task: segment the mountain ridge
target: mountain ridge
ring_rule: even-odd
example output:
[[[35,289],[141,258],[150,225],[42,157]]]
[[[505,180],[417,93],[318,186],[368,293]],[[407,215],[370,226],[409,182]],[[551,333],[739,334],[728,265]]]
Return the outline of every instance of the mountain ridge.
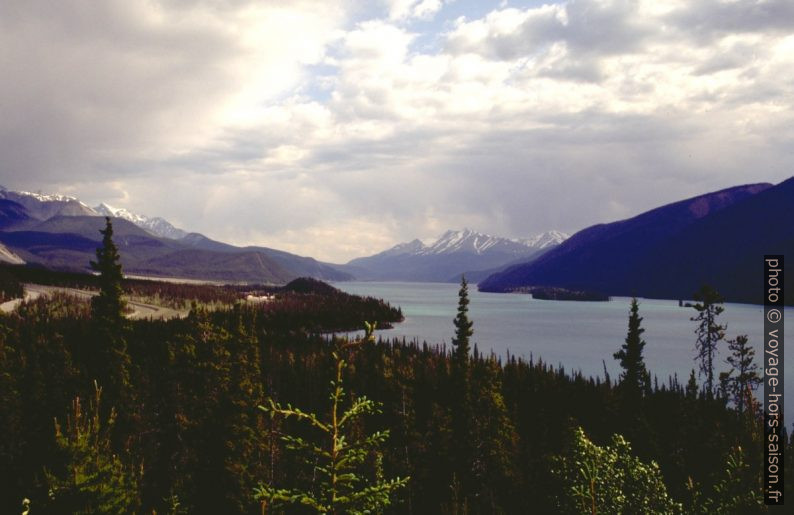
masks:
[[[101,203],[93,209],[101,216],[108,216],[125,219],[139,226],[157,236],[173,239],[179,239],[186,236],[188,232],[178,228],[163,218],[159,217],[150,217],[134,213],[124,208],[116,208],[105,203]]]
[[[794,237],[790,229],[794,226],[790,207],[794,202],[794,182],[794,177],[777,185],[766,183],[746,184],[700,195],[655,208],[628,219],[587,227],[531,263],[515,265],[488,277],[479,284],[481,291],[504,292],[530,286],[546,286],[590,290],[611,295],[634,295],[663,298],[690,298],[702,282],[708,282],[726,294],[730,300],[757,302],[760,290],[750,279],[760,273],[760,264],[753,266],[751,262],[764,252],[774,249],[790,251]],[[784,222],[777,236],[762,231],[754,225],[762,225],[765,220],[778,219]],[[742,238],[756,242],[750,248],[742,245]],[[703,246],[702,241],[711,241],[711,246]]]
[[[114,227],[114,239],[121,252],[125,271],[134,274],[198,279],[258,282],[283,284],[302,275],[324,280],[350,280],[353,276],[333,266],[314,259],[264,247],[239,247],[212,240],[198,233],[187,233],[159,217],[151,218],[103,203],[93,209],[75,197],[25,192],[15,192],[0,187],[0,241],[3,261],[35,264],[73,271],[86,271],[102,238],[99,232],[104,226],[103,216],[112,216]]]
[[[417,239],[396,245],[377,254],[351,260],[344,267],[358,278],[366,280],[396,280],[438,282],[447,282],[463,273],[481,270],[495,269],[519,260],[529,260],[557,244],[555,240],[563,241],[568,235],[558,231],[548,231],[527,239],[521,240],[494,236],[465,228],[461,230],[447,230],[434,241],[427,245]]]

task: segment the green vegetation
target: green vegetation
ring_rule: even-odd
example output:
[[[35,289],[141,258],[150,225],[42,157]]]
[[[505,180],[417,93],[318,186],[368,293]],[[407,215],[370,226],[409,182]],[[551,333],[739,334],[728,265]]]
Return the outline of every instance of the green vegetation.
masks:
[[[111,409],[106,421],[100,414],[101,388],[95,384],[95,393],[87,414],[83,401],[77,396],[73,401],[64,427],[55,419],[55,443],[63,464],[57,472],[44,470],[49,487],[48,491],[50,508],[53,512],[82,514],[103,513],[133,513],[137,508],[137,495],[138,479],[135,468],[124,463],[112,450],[110,433],[116,420],[116,411]]]
[[[462,512],[554,513],[560,495],[549,475],[551,456],[565,455],[571,425],[581,426],[599,447],[614,434],[628,434],[633,454],[645,464],[656,461],[670,498],[690,506],[689,478],[696,486],[700,502],[726,494],[746,496],[750,493],[725,486],[725,456],[739,444],[745,449],[759,448],[757,418],[746,424],[723,400],[710,398],[672,379],[650,388],[636,412],[645,430],[633,431],[623,412],[620,387],[512,356],[505,362],[473,352],[467,361],[469,384],[465,396],[453,371],[458,359],[443,348],[401,341],[362,345],[345,360],[344,388],[350,399],[364,397],[380,404],[380,410],[351,423],[352,441],[388,428],[391,436],[379,446],[383,478],[412,477],[408,486],[395,492],[387,511],[421,513]],[[127,406],[107,428],[111,453],[143,468],[132,494],[142,513],[165,513],[176,502],[187,512],[257,513],[260,508],[252,493],[259,484],[314,492],[313,471],[308,469],[305,454],[285,452],[280,436],[289,435],[310,443],[319,442],[317,431],[292,417],[269,417],[255,406],[290,403],[326,422],[330,416],[327,385],[337,373],[333,342],[301,327],[321,323],[308,311],[297,311],[282,319],[270,318],[256,304],[216,311],[197,309],[184,319],[131,321],[125,338],[131,362],[126,392],[104,391],[102,406]],[[79,305],[41,298],[0,321],[0,512],[14,512],[23,497],[30,498],[34,509],[48,510],[51,503],[44,471],[63,471],[63,457],[53,436],[52,416],[65,421],[72,398],[92,398],[90,386],[99,372],[94,349],[88,346],[93,330],[87,303]],[[358,473],[374,482],[377,463],[370,457]],[[748,475],[760,475],[760,459],[747,454]],[[472,417],[464,422],[454,411],[464,398]]]
[[[380,405],[364,396],[351,399],[350,407],[341,412],[346,395],[343,385],[343,373],[348,365],[342,354],[353,351],[359,346],[368,342],[374,342],[372,334],[374,326],[367,324],[365,337],[354,341],[338,340],[332,354],[336,367],[336,375],[331,384],[331,406],[329,420],[322,420],[318,415],[305,412],[288,404],[284,406],[268,397],[266,405],[258,407],[273,417],[295,418],[309,425],[320,434],[316,442],[310,442],[299,436],[282,435],[281,439],[288,449],[299,454],[315,479],[306,488],[280,489],[268,484],[262,484],[257,488],[255,497],[262,502],[263,507],[280,507],[284,505],[301,505],[309,507],[318,513],[368,513],[379,512],[391,503],[391,494],[407,485],[409,478],[384,479],[382,468],[382,448],[389,436],[389,430],[377,431],[368,435],[358,435],[355,426],[362,416],[380,412]],[[369,474],[364,470],[368,459],[374,464]]]
[[[697,359],[699,363],[700,372],[706,376],[705,389],[706,393],[713,396],[715,392],[714,373],[714,358],[719,342],[725,338],[725,326],[716,323],[717,318],[724,310],[722,297],[716,290],[705,284],[694,296],[696,303],[693,307],[697,312],[696,316],[690,319],[698,323],[696,331],[697,338],[696,343]]]
[[[381,329],[391,328],[392,324],[403,320],[401,309],[375,298],[350,295],[320,281],[309,278],[299,278],[282,287],[259,285],[225,285],[181,283],[136,279],[122,279],[121,286],[125,299],[188,312],[193,307],[211,310],[230,309],[235,303],[246,302],[247,296],[272,296],[276,302],[260,302],[257,308],[275,325],[285,328],[299,327],[305,330],[335,332],[360,330],[366,320],[376,321]],[[18,288],[9,294],[13,299],[22,297],[21,282],[84,290],[99,290],[103,288],[101,276],[48,270],[34,267],[0,265],[0,282],[5,275],[12,284],[18,284]]]
[[[153,513],[261,513],[263,506],[299,514],[311,508],[398,513],[592,513],[662,511],[694,513],[751,513],[764,510],[760,500],[761,453],[738,450],[762,448],[760,411],[751,397],[741,406],[699,388],[694,372],[685,386],[675,377],[648,382],[642,359],[642,320],[633,304],[625,344],[618,353],[625,370],[617,384],[514,356],[483,356],[472,341],[474,327],[468,313],[468,291],[461,284],[452,349],[418,342],[390,341],[351,345],[328,337],[327,332],[397,319],[400,311],[382,303],[330,291],[277,292],[273,302],[233,304],[213,311],[197,305],[187,317],[168,320],[127,320],[104,316],[108,311],[60,294],[24,303],[14,313],[0,317],[0,513],[18,513],[21,500],[27,497],[31,513],[95,511]],[[752,388],[731,380],[751,377],[746,342],[736,339],[725,391]],[[787,487],[791,491],[793,443],[785,437]],[[637,403],[625,391],[643,390]],[[104,387],[100,405],[94,380]],[[95,400],[87,408],[74,398]],[[53,417],[60,427],[53,435]]]
[[[122,297],[123,292],[122,285],[123,276],[119,253],[112,239],[113,231],[110,217],[106,217],[106,228],[100,231],[103,236],[102,247],[96,249],[97,260],[90,263],[91,267],[99,276],[99,294],[92,298],[92,316],[94,320],[100,320],[105,324],[115,327],[122,323],[125,303]]]
[[[758,372],[758,367],[754,362],[755,351],[748,344],[748,335],[740,335],[732,340],[728,340],[728,346],[731,353],[725,361],[732,367],[726,372],[722,372],[719,377],[722,391],[726,397],[733,401],[740,415],[744,413],[746,406],[751,405],[752,395],[761,383],[762,379]]]
[[[534,299],[545,300],[570,301],[609,301],[610,297],[599,292],[591,291],[577,290],[555,287],[539,287],[530,287],[516,288],[510,291],[531,293]]]
[[[588,439],[580,427],[572,432],[572,439],[565,453],[553,459],[552,474],[559,483],[561,492],[556,496],[556,507],[559,514],[636,513],[671,514],[682,513],[682,505],[673,501],[668,493],[659,467],[655,462],[645,463],[632,454],[630,444],[621,435],[613,435],[611,445],[600,447]]]
[[[766,513],[767,509],[763,503],[761,476],[747,461],[744,451],[739,445],[730,449],[726,456],[724,467],[721,471],[716,482],[704,492],[699,490],[698,485],[690,480],[687,486],[691,501],[688,507],[687,513],[702,515],[720,514],[736,514],[749,515]]]
[[[646,344],[641,335],[646,330],[640,326],[643,318],[639,316],[639,303],[635,297],[631,302],[627,336],[621,349],[613,355],[614,359],[619,360],[623,371],[620,378],[620,388],[635,405],[650,387],[649,375],[646,369],[642,353]]]
[[[0,268],[0,303],[13,299],[22,297],[24,293],[22,284],[17,277],[10,273],[4,268]]]

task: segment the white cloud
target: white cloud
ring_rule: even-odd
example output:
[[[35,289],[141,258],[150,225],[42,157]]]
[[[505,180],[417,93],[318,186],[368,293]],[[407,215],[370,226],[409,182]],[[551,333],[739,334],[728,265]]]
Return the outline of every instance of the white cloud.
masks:
[[[794,42],[785,1],[689,2],[574,0],[564,3],[525,8],[497,8],[484,16],[444,20],[440,2],[391,2],[377,18],[353,19],[330,3],[301,3],[289,8],[270,3],[183,1],[160,4],[111,2],[98,11],[35,12],[36,2],[18,4],[26,23],[14,23],[0,10],[0,72],[17,80],[0,82],[0,149],[5,157],[2,179],[10,186],[61,190],[171,219],[178,225],[237,243],[262,244],[339,262],[401,241],[436,236],[445,229],[467,226],[508,236],[523,236],[553,228],[569,231],[636,213],[655,205],[734,184],[787,178],[794,136],[794,84],[786,72],[794,67]],[[416,19],[435,15],[433,24],[416,24]]]
[[[388,15],[390,20],[404,20],[412,18],[416,18],[424,20],[429,20],[439,12],[443,6],[442,0],[387,0],[389,11]]]
[[[0,91],[3,100],[0,131],[7,168],[24,168],[29,176],[40,177],[56,167],[80,174],[105,174],[101,167],[136,158],[161,159],[208,144],[227,125],[261,120],[261,106],[295,87],[304,77],[303,65],[321,60],[326,42],[332,38],[340,16],[320,3],[291,10],[259,3],[235,5],[220,13],[209,3],[194,2],[177,10],[172,5],[143,2],[109,1],[89,6],[77,0],[57,2],[6,2],[0,16],[0,44],[7,58],[2,60],[3,81]],[[48,145],[38,145],[33,133],[48,141]]]

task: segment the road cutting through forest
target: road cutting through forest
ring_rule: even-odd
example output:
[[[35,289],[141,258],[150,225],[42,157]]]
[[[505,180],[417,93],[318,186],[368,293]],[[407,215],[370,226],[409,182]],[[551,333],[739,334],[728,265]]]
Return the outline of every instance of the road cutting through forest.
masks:
[[[87,300],[99,293],[94,290],[85,290],[73,288],[52,286],[35,284],[25,284],[24,289],[25,293],[24,298],[13,299],[0,304],[0,312],[9,313],[13,312],[23,301],[29,301],[34,300],[43,295],[48,295],[57,292],[63,293]],[[155,305],[127,299],[126,304],[132,311],[127,314],[127,318],[134,319],[141,319],[146,318],[161,319],[180,318],[186,316],[190,310],[178,310],[162,306]]]

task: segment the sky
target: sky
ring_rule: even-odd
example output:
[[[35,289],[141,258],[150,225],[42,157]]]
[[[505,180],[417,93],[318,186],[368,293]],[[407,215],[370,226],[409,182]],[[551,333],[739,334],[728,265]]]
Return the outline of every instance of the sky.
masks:
[[[400,242],[438,236],[448,228],[467,228],[508,237],[526,237],[552,228],[572,233],[590,225],[625,218],[665,203],[738,184],[781,181],[794,174],[794,3],[789,0],[725,0],[671,1],[573,0],[558,3],[454,0],[313,1],[213,0],[2,0],[0,10],[0,184],[12,189],[75,195],[91,205],[103,202],[149,216],[162,216],[179,227],[232,243],[265,245],[337,263],[372,254]]]

